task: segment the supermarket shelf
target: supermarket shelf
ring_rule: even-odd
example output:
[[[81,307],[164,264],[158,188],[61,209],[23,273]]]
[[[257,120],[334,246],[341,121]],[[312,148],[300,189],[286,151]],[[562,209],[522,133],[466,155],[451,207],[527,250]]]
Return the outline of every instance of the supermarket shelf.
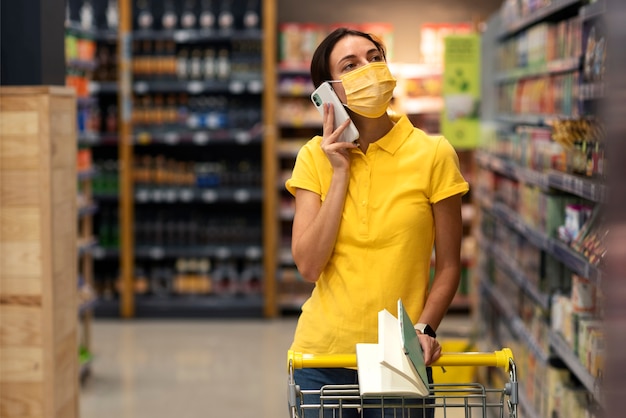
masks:
[[[606,13],[606,0],[596,0],[595,2],[585,5],[580,9],[580,16],[583,21],[594,19],[601,17]]]
[[[573,118],[569,115],[551,114],[500,114],[496,117],[499,122],[508,124],[517,125],[546,126],[545,127],[551,126],[554,120],[568,120]]]
[[[260,94],[263,90],[262,74],[258,74],[252,79],[239,79],[232,77],[228,80],[199,80],[187,81],[175,80],[153,81],[136,81],[133,85],[133,91],[138,94],[146,94],[155,92],[164,93],[178,93],[201,94],[205,93],[216,94],[241,94],[245,93],[254,94]]]
[[[94,94],[103,93],[114,94],[118,92],[118,83],[114,81],[112,82],[102,82],[90,81],[88,88],[90,94]]]
[[[534,408],[532,403],[527,397],[523,389],[523,385],[520,385],[520,388],[518,390],[519,401],[519,405],[521,405],[524,418],[542,418]]]
[[[599,383],[580,362],[570,346],[568,344],[561,335],[553,331],[550,334],[550,343],[551,347],[561,360],[562,359],[567,366],[593,396],[596,401],[601,404],[601,400],[599,392],[600,388]]]
[[[240,40],[257,40],[261,41],[263,37],[262,31],[256,29],[234,30],[192,29],[170,30],[147,30],[137,30],[133,31],[132,36],[134,40],[173,40],[178,43],[218,42],[224,42]]]
[[[529,346],[534,353],[542,362],[546,363],[549,358],[549,354],[544,351],[528,330],[523,322],[507,303],[505,298],[500,291],[491,284],[483,280],[480,285],[482,293],[487,296],[492,305],[500,312],[502,316],[501,321],[507,325],[514,336]]]
[[[145,130],[137,129],[134,135],[134,140],[135,144],[140,145],[165,144],[166,145],[198,145],[200,146],[218,144],[226,144],[245,145],[254,143],[259,145],[262,141],[263,128],[260,123],[247,129],[223,129],[211,130],[209,129],[194,131],[181,126],[180,129],[164,130]]]
[[[496,81],[502,83],[513,82],[521,79],[540,76],[557,74],[576,71],[580,69],[581,65],[581,57],[573,57],[570,58],[552,61],[536,67],[511,70],[496,75]]]
[[[595,202],[603,202],[606,195],[606,186],[595,180],[578,176],[571,175],[566,173],[555,171],[549,171],[547,174],[548,180],[548,184],[553,188],[570,193],[588,200]]]
[[[515,260],[498,247],[494,245],[486,245],[487,254],[493,254],[493,258],[497,266],[499,266],[513,282],[539,305],[542,309],[546,311],[550,309],[550,295],[542,292],[521,272],[521,268]]]
[[[93,196],[95,200],[99,202],[103,202],[107,201],[110,202],[117,201],[119,198],[119,194],[116,192],[95,192]]]
[[[100,260],[109,259],[119,258],[120,255],[119,248],[106,248],[96,244],[92,249],[92,256],[96,259]]]
[[[257,318],[262,316],[263,306],[263,299],[260,295],[228,296],[214,295],[210,296],[179,296],[163,297],[135,296],[135,317],[164,318],[245,318],[252,317]],[[119,300],[99,300],[95,307],[95,317],[119,317]]]
[[[225,259],[230,257],[239,258],[258,258],[262,253],[261,245],[253,244],[235,244],[233,245],[217,245],[173,247],[155,245],[153,246],[137,246],[135,249],[136,258],[159,260],[167,258],[175,258],[184,257],[188,258],[199,257],[215,257],[219,259]]]
[[[310,68],[307,66],[295,67],[297,66],[287,66],[283,65],[278,68],[278,75],[295,76],[299,75],[303,75],[309,77],[310,77]]]
[[[160,203],[169,203],[169,204],[198,202],[203,203],[238,203],[243,204],[251,202],[261,202],[263,198],[263,190],[259,188],[248,187],[234,188],[221,187],[201,189],[190,187],[179,186],[169,187],[145,187],[137,186],[135,189],[135,204]]]
[[[97,98],[90,96],[86,96],[88,97],[77,97],[76,102],[77,100],[77,105],[80,107],[84,107],[93,105],[97,103]]]
[[[598,285],[602,277],[602,271],[590,263],[581,255],[572,249],[566,244],[556,239],[550,238],[543,233],[526,224],[516,212],[507,206],[499,202],[495,202],[489,207],[483,204],[483,208],[525,237],[535,246],[545,251],[550,254],[575,273],[592,281]]]
[[[476,160],[480,166],[508,177],[527,183],[535,185],[545,190],[551,188],[563,191],[594,202],[602,202],[606,195],[606,186],[592,179],[552,170],[545,173],[522,167],[516,163],[509,160],[478,151],[476,154]]]
[[[505,38],[515,34],[537,23],[551,19],[553,17],[566,12],[569,10],[573,11],[583,3],[583,0],[555,0],[548,5],[538,10],[526,17],[516,20],[515,23],[504,28],[499,34],[499,38]]]
[[[98,66],[98,61],[94,60],[70,59],[65,62],[67,67],[79,70],[90,71],[94,71]]]
[[[579,99],[583,101],[598,100],[605,98],[606,94],[605,92],[606,88],[605,82],[601,82],[588,83],[584,83],[580,85],[579,90]]]
[[[278,148],[277,153],[280,158],[296,158],[298,153],[303,146],[307,143],[310,138],[304,138],[302,139],[281,140],[278,144]]]
[[[83,37],[98,41],[117,41],[117,31],[112,29],[85,29],[81,26],[79,22],[67,22],[65,26],[67,31],[80,36]]]
[[[98,145],[118,145],[118,137],[117,133],[111,134],[106,134],[90,132],[85,132],[83,133],[79,133],[78,137],[78,141],[79,145],[93,146]]]

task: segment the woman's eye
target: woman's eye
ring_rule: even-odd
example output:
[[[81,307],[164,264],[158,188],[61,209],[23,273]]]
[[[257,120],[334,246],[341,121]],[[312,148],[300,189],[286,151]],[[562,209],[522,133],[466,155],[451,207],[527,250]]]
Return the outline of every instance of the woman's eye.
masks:
[[[369,60],[372,62],[378,62],[382,61],[382,56],[378,55],[374,56]]]
[[[355,64],[349,63],[351,64],[347,64],[343,67],[343,71],[349,71],[355,68],[356,67]]]

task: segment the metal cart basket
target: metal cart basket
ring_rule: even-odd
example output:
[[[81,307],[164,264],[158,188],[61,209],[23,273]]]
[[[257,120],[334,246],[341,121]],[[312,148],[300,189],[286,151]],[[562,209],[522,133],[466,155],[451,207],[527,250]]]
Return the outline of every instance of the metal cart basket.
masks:
[[[325,418],[364,417],[371,409],[376,417],[390,416],[401,418],[429,416],[423,412],[431,409],[430,416],[447,418],[504,417],[506,413],[509,418],[517,417],[518,390],[516,368],[511,350],[507,348],[490,353],[445,353],[431,366],[435,367],[480,366],[503,368],[508,374],[509,381],[504,384],[504,388],[488,388],[479,383],[469,382],[430,384],[430,394],[423,398],[396,396],[361,396],[358,385],[327,385],[318,390],[301,390],[294,380],[294,370],[301,368],[357,368],[356,354],[336,355],[311,355],[292,351],[288,351],[288,368],[289,372],[288,391],[288,401],[291,418]],[[308,395],[314,395],[315,402],[307,403]]]

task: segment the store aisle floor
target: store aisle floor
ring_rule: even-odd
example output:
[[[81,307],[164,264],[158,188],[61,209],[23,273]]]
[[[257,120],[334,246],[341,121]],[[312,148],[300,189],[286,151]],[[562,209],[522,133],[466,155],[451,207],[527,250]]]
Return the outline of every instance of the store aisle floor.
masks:
[[[82,387],[81,400],[81,418],[187,418],[232,417],[287,418],[287,394],[285,364],[285,356],[295,328],[296,318],[288,317],[274,320],[95,320],[93,328],[93,350],[95,354],[91,375]],[[468,330],[468,316],[447,318],[439,329],[442,335],[451,330],[455,336]]]

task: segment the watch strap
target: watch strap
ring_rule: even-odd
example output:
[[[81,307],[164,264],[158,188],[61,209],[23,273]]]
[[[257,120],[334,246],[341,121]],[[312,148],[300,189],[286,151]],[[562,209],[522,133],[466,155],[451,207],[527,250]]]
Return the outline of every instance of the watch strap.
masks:
[[[428,335],[433,338],[436,338],[436,333],[429,324],[423,323],[417,323],[415,326],[416,331],[418,331],[424,334]]]

